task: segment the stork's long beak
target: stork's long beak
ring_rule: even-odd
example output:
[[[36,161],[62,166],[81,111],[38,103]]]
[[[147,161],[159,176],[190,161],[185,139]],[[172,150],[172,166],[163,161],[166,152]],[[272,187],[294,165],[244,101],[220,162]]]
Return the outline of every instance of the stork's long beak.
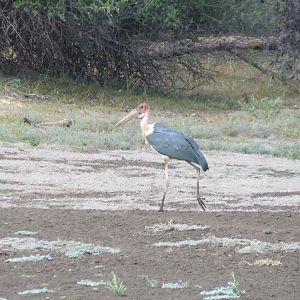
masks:
[[[137,108],[135,108],[116,124],[115,123],[115,127],[116,127],[127,122],[132,119],[138,116],[139,114],[139,112]]]

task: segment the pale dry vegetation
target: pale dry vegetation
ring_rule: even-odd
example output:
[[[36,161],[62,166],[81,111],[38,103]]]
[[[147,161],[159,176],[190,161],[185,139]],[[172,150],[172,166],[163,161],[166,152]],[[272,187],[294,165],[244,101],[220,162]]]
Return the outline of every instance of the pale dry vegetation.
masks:
[[[225,59],[216,80],[202,86],[197,95],[192,97],[173,97],[151,96],[144,92],[129,90],[117,90],[84,81],[75,81],[65,76],[57,77],[41,76],[35,80],[22,80],[10,77],[2,76],[0,81],[1,91],[0,140],[6,142],[24,142],[36,146],[40,144],[58,144],[79,147],[83,149],[137,149],[144,145],[136,120],[117,129],[113,126],[125,113],[145,98],[153,109],[152,121],[158,121],[182,131],[198,140],[203,150],[221,150],[245,153],[267,154],[295,159],[300,159],[300,114],[296,98],[299,92],[299,87],[286,85],[272,81],[267,76],[263,76],[258,80],[253,80],[259,74],[255,69],[241,62]],[[73,125],[69,128],[54,126],[43,128],[37,128],[24,123],[24,117],[35,123],[58,120],[64,118],[72,119]],[[207,64],[211,63],[208,58]]]

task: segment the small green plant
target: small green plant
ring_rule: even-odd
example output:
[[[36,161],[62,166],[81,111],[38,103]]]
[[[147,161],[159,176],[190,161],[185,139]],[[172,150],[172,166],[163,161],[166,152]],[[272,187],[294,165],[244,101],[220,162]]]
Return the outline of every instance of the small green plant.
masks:
[[[174,229],[174,222],[175,224],[174,220],[170,219],[172,220],[169,220],[166,224],[166,231],[173,231]]]
[[[121,280],[116,276],[114,272],[112,272],[112,277],[111,281],[109,281],[107,285],[108,289],[109,289],[115,294],[113,295],[120,296],[124,296],[126,291],[126,288]]]
[[[29,144],[32,146],[38,146],[40,143],[40,139],[36,137],[33,137],[29,139]]]
[[[234,272],[232,272],[232,281],[227,283],[229,284],[228,285],[232,290],[235,295],[240,297],[241,296],[245,295],[246,293],[245,291],[240,289],[239,286],[239,284],[236,279],[235,276]]]
[[[20,87],[22,83],[20,79],[11,79],[10,82],[10,86],[13,88],[19,88]]]
[[[238,282],[237,282],[234,274],[232,271],[232,281],[227,283],[229,284],[225,287],[217,287],[214,289],[210,291],[203,291],[199,294],[206,297],[202,298],[205,300],[209,300],[226,299],[239,298],[244,295],[246,295],[245,291],[240,289],[239,286]]]
[[[259,99],[254,96],[250,96],[246,95],[243,101],[239,104],[241,104],[242,109],[251,115],[256,119],[261,120],[268,122],[275,118],[279,113],[284,103],[284,99],[283,97],[279,97],[275,98],[266,97]]]
[[[145,275],[141,277],[147,282],[148,286],[152,287],[153,288],[172,289],[176,289],[195,288],[202,288],[200,284],[194,284],[192,285],[187,282],[180,280],[177,282],[165,282],[161,283],[158,281],[146,275]]]
[[[155,288],[160,287],[160,283],[156,280],[152,278],[148,277],[150,276],[145,275],[144,277],[143,275],[143,278],[147,283],[150,287]]]

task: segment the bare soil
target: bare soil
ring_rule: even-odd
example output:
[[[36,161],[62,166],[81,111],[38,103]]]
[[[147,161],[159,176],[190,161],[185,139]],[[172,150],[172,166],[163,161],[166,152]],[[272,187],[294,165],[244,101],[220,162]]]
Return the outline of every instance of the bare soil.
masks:
[[[209,237],[256,240],[274,244],[300,242],[300,162],[282,158],[211,151],[205,152],[211,171],[202,174],[201,191],[207,205],[207,211],[203,212],[198,205],[195,197],[196,173],[187,163],[171,161],[170,172],[171,183],[165,204],[165,212],[157,213],[164,186],[163,167],[159,156],[147,149],[139,151],[98,151],[87,153],[65,147],[44,146],[34,147],[18,144],[17,145],[0,145],[0,298],[10,299],[115,299],[113,293],[103,286],[91,287],[77,284],[80,280],[110,281],[112,271],[121,278],[127,289],[125,299],[203,299],[199,292],[227,285],[233,271],[241,287],[248,294],[241,299],[300,299],[300,250],[289,251],[275,250],[245,254],[239,253],[236,246],[216,245],[208,243],[192,246],[170,247],[155,247],[156,242],[196,241]],[[25,236],[16,236],[15,231],[28,230],[38,233],[33,238],[48,241],[67,240],[119,248],[121,253],[93,255],[85,254],[77,258],[70,258],[61,253],[43,249],[21,249],[1,246],[6,238],[31,238]],[[171,220],[177,224],[206,225],[208,229],[187,231],[168,230],[153,232],[145,227],[157,224],[166,224]],[[188,282],[191,287],[182,289],[166,289],[159,287],[150,287],[144,276],[157,280],[160,286],[164,283]],[[54,259],[36,262],[16,263],[6,262],[10,258],[28,256],[36,254],[49,255]],[[25,296],[17,295],[21,291],[44,287],[55,291],[51,293]],[[266,260],[280,261],[280,265],[256,265],[257,260]]]

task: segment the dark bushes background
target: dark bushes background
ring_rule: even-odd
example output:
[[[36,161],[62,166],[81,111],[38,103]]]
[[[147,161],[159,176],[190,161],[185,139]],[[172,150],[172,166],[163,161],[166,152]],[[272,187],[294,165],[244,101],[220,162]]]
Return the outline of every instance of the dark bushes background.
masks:
[[[212,72],[203,66],[200,59],[202,55],[181,55],[162,57],[150,55],[155,49],[153,43],[163,43],[188,38],[192,40],[200,35],[236,34],[261,35],[269,35],[273,32],[285,32],[287,8],[290,2],[299,6],[297,0],[246,0],[242,1],[230,0],[116,0],[9,0],[0,2],[0,66],[5,69],[23,66],[41,73],[65,73],[75,78],[86,78],[96,80],[102,83],[110,81],[116,84],[160,88],[170,87],[174,82],[175,71],[185,75],[175,81],[181,81],[181,87],[188,89],[196,86],[211,78]],[[282,47],[281,58],[288,55]]]

